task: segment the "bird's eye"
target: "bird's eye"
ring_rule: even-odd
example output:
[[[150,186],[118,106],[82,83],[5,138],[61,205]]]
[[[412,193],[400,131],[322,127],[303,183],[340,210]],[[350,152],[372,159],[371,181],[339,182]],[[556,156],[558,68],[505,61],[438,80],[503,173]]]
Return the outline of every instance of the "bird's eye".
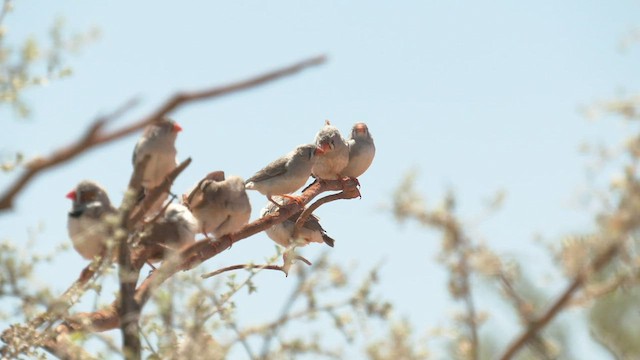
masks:
[[[335,143],[333,139],[331,139],[331,146],[335,146]]]

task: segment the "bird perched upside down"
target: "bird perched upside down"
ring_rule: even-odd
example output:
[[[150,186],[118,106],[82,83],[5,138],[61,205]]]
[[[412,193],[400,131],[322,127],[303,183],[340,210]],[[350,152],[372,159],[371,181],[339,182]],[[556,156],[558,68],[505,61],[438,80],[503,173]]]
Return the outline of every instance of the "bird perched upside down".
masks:
[[[283,205],[275,202],[272,197],[278,195],[299,202],[299,197],[285,195],[296,191],[302,187],[306,182],[311,174],[311,169],[318,160],[324,156],[324,150],[311,144],[297,146],[295,150],[272,162],[264,168],[260,170],[246,181],[246,188],[258,191],[267,197],[269,201],[279,207]]]
[[[105,220],[106,216],[115,213],[116,209],[112,206],[107,193],[105,189],[94,181],[84,180],[77,185],[74,189],[65,196],[72,201],[72,207],[68,214],[67,228],[75,250],[85,259],[92,259],[97,256],[102,255],[106,248],[106,243],[110,236],[108,229],[108,225]]]
[[[245,185],[243,179],[237,176],[232,176],[226,179],[223,171],[216,171],[209,174],[196,185],[187,195],[183,196],[183,201],[191,210],[198,223],[198,228],[206,237],[209,232],[217,238],[236,231],[248,223],[251,212],[251,206],[245,190]]]
[[[333,248],[336,241],[327,235],[325,229],[319,224],[319,218],[313,215],[309,216],[300,229],[297,237],[293,237],[296,222],[304,210],[301,210],[293,215],[283,222],[272,226],[264,231],[274,242],[286,248],[291,247],[300,247],[305,246],[312,242],[317,243],[324,243]],[[269,203],[261,210],[261,217],[275,215],[278,209],[274,204]],[[279,197],[275,197],[286,204],[288,201]]]
[[[283,255],[284,264],[281,269],[288,275],[293,259],[299,259],[310,265],[312,265],[305,259],[295,255],[295,248],[305,246],[312,242],[317,243],[324,243],[333,248],[335,243],[334,239],[327,235],[326,232],[319,222],[319,218],[313,215],[309,216],[299,230],[298,234],[294,238],[295,225],[303,210],[300,210],[281,223],[276,224],[265,230],[266,235],[279,245],[285,248]],[[268,203],[261,211],[261,217],[272,216],[276,214],[278,210],[278,205],[272,203]],[[277,200],[282,201],[285,205],[289,199],[277,197]]]

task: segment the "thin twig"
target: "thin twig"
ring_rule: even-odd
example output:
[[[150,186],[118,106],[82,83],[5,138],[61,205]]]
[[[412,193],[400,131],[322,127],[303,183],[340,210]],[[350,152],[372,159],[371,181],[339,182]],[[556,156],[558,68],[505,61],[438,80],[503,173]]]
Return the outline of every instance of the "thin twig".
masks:
[[[361,196],[357,186],[349,187],[350,188],[339,193],[326,196],[318,200],[311,205],[305,209],[296,221],[292,237],[296,239],[300,230],[304,224],[314,211],[322,205],[330,202],[342,199],[352,199]]]
[[[235,321],[230,321],[227,316],[222,316],[222,320],[229,326],[239,338],[241,334],[240,331]],[[250,346],[246,339],[241,339],[240,343],[241,343],[245,350],[250,360],[255,360],[257,359]],[[214,295],[211,299],[217,309],[222,309],[222,304],[217,300]]]
[[[281,309],[279,319],[286,317],[288,313],[289,315],[291,309],[300,295],[308,277],[308,273],[303,272],[302,276],[299,277],[298,282]],[[270,346],[271,342],[276,335],[277,337],[278,330],[281,328],[277,327],[267,333],[263,341],[260,358],[266,360],[267,356]]]
[[[216,276],[225,272],[243,269],[274,270],[285,272],[282,266],[278,265],[272,265],[264,264],[260,265],[248,264],[240,264],[226,267],[200,276],[204,279]]]
[[[470,358],[473,360],[477,360],[479,355],[479,342],[477,320],[477,313],[473,296],[472,288],[470,284],[470,277],[471,275],[468,262],[468,256],[467,251],[470,251],[470,246],[468,241],[462,241],[463,247],[459,249],[460,255],[459,253],[460,258],[459,263],[461,273],[462,283],[464,290],[464,300],[467,311],[467,315],[466,322],[470,332],[471,343],[470,354]]]
[[[326,61],[326,57],[321,55],[245,80],[223,86],[215,87],[198,91],[186,92],[179,92],[173,95],[149,115],[129,125],[110,132],[104,132],[104,124],[113,120],[132,107],[133,103],[129,102],[112,114],[94,121],[90,127],[89,131],[74,142],[53,152],[49,157],[32,161],[27,165],[25,170],[7,190],[0,197],[0,212],[5,211],[12,208],[16,197],[30,181],[42,172],[55,166],[62,164],[95,147],[122,138],[142,129],[148,125],[163,118],[182,106],[194,102],[220,97],[256,87],[297,73],[310,67],[322,64]]]

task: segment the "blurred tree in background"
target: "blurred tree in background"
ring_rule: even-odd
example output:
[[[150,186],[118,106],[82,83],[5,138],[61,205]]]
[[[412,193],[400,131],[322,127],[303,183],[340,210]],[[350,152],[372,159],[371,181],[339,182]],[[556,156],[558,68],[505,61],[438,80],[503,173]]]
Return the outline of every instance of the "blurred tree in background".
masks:
[[[139,334],[145,358],[215,359],[232,358],[268,359],[365,357],[378,360],[434,358],[434,352],[444,352],[452,359],[577,359],[570,338],[571,326],[588,326],[592,339],[609,352],[613,359],[640,359],[640,314],[636,308],[640,297],[640,257],[638,233],[640,226],[640,128],[640,95],[595,104],[587,113],[611,121],[628,121],[635,132],[614,149],[586,148],[600,166],[618,166],[621,174],[605,189],[593,189],[601,203],[593,216],[594,230],[568,235],[560,243],[549,245],[549,257],[567,281],[558,293],[542,290],[528,274],[537,265],[522,262],[492,249],[469,230],[456,205],[461,200],[451,191],[435,206],[416,186],[416,172],[409,172],[392,197],[391,215],[399,222],[413,221],[442,235],[438,261],[448,274],[448,293],[457,310],[448,324],[424,335],[427,327],[396,316],[390,303],[376,291],[378,268],[371,269],[363,278],[354,278],[352,267],[333,263],[327,254],[310,266],[296,265],[288,279],[296,284],[282,303],[263,305],[272,320],[251,326],[241,325],[237,318],[243,309],[237,307],[233,297],[240,292],[253,293],[262,289],[255,275],[266,270],[258,267],[205,280],[191,271],[177,273],[155,288],[141,315]],[[92,272],[91,280],[75,282],[63,296],[46,287],[47,274],[39,274],[36,269],[66,249],[43,255],[31,250],[30,243],[20,247],[5,238],[0,245],[0,319],[4,325],[2,354],[6,358],[103,358],[136,357],[124,351],[113,331],[105,333],[94,318],[93,328],[86,326],[87,317],[81,317],[75,331],[60,331],[61,324],[76,320],[79,312],[73,307],[83,298],[94,296],[93,315],[108,307],[115,295],[108,289],[118,283],[117,268],[98,258],[87,269]],[[72,74],[63,60],[99,35],[96,29],[67,38],[62,21],[55,22],[49,35],[49,46],[32,37],[10,47],[5,29],[0,27],[0,103],[13,108],[16,118],[29,116],[29,106],[23,95],[26,90]],[[34,166],[17,155],[2,161],[4,171],[17,171]],[[571,324],[560,315],[572,309],[580,309],[584,322]],[[498,192],[486,211],[499,211],[506,194]],[[494,296],[499,299],[499,306],[480,307],[478,299]],[[14,4],[5,0],[0,18],[0,26]],[[281,259],[278,251],[265,262],[271,266]],[[509,339],[506,348],[497,345],[506,335]],[[444,289],[416,289],[436,292]],[[505,329],[504,317],[511,322]]]

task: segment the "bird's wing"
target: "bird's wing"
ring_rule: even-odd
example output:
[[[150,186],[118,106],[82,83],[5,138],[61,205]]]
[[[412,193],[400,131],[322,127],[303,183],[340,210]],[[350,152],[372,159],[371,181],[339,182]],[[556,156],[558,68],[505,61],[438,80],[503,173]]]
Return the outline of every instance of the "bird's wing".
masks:
[[[251,178],[247,179],[246,183],[251,182],[258,182],[263,181],[282,174],[286,172],[286,167],[288,160],[285,156],[271,163],[264,168],[260,170],[255,174]]]

